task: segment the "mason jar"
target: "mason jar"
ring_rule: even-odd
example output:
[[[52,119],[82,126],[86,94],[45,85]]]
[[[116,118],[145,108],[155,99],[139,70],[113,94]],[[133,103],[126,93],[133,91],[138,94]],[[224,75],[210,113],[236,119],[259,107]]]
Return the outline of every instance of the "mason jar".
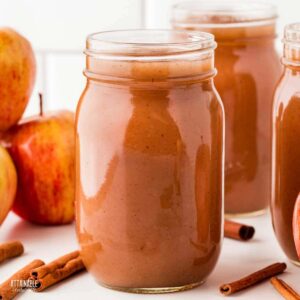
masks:
[[[76,183],[77,231],[84,262],[88,270],[100,284],[110,288],[129,292],[152,293],[170,292],[191,288],[204,282],[213,269],[219,256],[222,238],[223,186],[223,108],[213,80],[216,73],[214,65],[214,51],[216,44],[212,35],[207,33],[191,33],[163,30],[130,30],[94,33],[87,38],[85,75],[87,83],[77,107],[76,126],[76,154],[77,176]]]
[[[225,155],[225,213],[229,215],[238,216],[257,215],[265,212],[269,204],[271,196],[271,128],[273,93],[281,72],[280,60],[275,50],[274,43],[276,35],[276,7],[271,5],[253,1],[237,1],[200,0],[192,2],[184,2],[173,7],[172,22],[174,28],[194,31],[197,30],[209,32],[215,35],[218,46],[216,50],[216,65],[218,73],[215,79],[216,86],[224,105],[226,130]]]
[[[293,233],[293,213],[297,197],[300,191],[300,87],[300,23],[286,26],[284,37],[284,53],[282,61],[284,68],[284,72],[278,85],[275,94],[273,117],[273,177],[272,210],[273,227],[278,241],[286,255],[291,261],[300,266],[300,259],[297,254]]]

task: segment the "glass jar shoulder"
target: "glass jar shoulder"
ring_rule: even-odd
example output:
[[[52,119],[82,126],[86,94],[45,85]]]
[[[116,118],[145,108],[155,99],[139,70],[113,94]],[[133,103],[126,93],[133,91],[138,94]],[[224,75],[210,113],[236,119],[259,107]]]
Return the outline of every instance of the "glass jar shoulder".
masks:
[[[147,112],[155,114],[163,114],[167,112],[174,116],[179,113],[189,112],[189,115],[198,115],[200,111],[206,114],[223,114],[223,109],[222,102],[212,80],[208,80],[202,82],[182,84],[167,85],[151,84],[147,86],[131,85],[92,83],[88,83],[79,101],[77,108],[77,124],[80,128],[81,123],[91,122],[94,114],[100,122],[105,122],[105,119],[111,118],[115,122],[120,122],[126,116],[130,118],[133,114],[138,113],[144,117]]]
[[[285,110],[292,100],[300,99],[300,72],[296,72],[288,69],[286,69],[279,81],[275,91],[274,98],[274,109],[275,115],[278,110]]]

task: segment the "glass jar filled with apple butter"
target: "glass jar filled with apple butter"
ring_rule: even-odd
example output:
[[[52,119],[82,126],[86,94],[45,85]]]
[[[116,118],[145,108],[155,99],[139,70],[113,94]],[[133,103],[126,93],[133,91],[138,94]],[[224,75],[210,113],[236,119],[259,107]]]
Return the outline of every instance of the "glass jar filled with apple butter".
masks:
[[[214,61],[215,40],[209,33],[191,33],[163,30],[130,30],[97,33],[88,36],[86,54],[86,71],[87,83],[78,105],[76,121],[76,154],[77,174],[76,187],[77,209],[77,231],[84,262],[88,270],[100,284],[115,289],[132,292],[155,293],[176,291],[194,287],[202,283],[212,271],[219,256],[222,238],[223,180],[223,107],[212,80],[215,74]]]
[[[280,75],[281,69],[280,61],[275,50],[274,45],[276,34],[276,8],[268,4],[240,1],[230,1],[201,0],[192,2],[184,2],[173,7],[172,26],[177,29],[198,30],[209,32],[215,35],[218,46],[216,50],[216,66],[218,73],[215,79],[216,87],[219,92],[224,105],[226,130],[225,153],[225,213],[233,215],[252,215],[263,213],[266,209],[270,200],[271,182],[271,123],[273,92]]]
[[[282,60],[284,67],[284,73],[277,87],[275,94],[273,117],[273,176],[272,211],[273,225],[276,236],[283,250],[289,259],[300,266],[300,259],[297,254],[295,243],[293,236],[293,213],[297,197],[300,192],[300,23],[288,25],[285,29],[284,41],[284,55]]]

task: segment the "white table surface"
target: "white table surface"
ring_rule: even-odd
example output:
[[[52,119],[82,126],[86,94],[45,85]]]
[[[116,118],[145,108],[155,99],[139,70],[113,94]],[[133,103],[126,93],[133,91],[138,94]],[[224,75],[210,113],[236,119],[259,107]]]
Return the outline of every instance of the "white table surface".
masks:
[[[223,250],[217,266],[205,284],[197,288],[188,291],[171,294],[149,295],[141,295],[124,293],[111,290],[99,286],[87,272],[83,272],[68,279],[63,283],[58,284],[40,293],[35,293],[27,290],[15,299],[51,299],[94,300],[98,299],[105,300],[132,300],[144,298],[148,300],[205,299],[226,299],[218,291],[219,284],[234,280],[275,262],[284,261],[288,263],[288,269],[281,277],[300,292],[300,269],[288,262],[278,245],[273,232],[269,215],[254,218],[242,219],[244,223],[254,224],[256,231],[255,239],[245,243],[228,239],[224,239]],[[43,227],[33,225],[21,220],[11,213],[0,228],[0,241],[20,239],[26,248],[23,256],[8,261],[0,265],[0,282],[4,281],[13,273],[34,259],[38,258],[48,262],[66,253],[78,248],[75,233],[74,224],[60,227]],[[269,282],[265,282],[226,298],[277,300],[283,299],[273,288]]]

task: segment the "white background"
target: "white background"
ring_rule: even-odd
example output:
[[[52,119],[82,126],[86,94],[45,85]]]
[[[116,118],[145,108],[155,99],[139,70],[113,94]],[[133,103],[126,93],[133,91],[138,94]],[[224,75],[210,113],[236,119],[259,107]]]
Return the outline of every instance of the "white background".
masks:
[[[25,115],[36,113],[38,108],[37,91],[43,92],[46,103],[45,108],[50,110],[65,108],[75,110],[77,102],[85,82],[82,72],[84,65],[84,56],[82,52],[85,46],[85,38],[87,34],[98,31],[114,29],[139,28],[164,28],[169,27],[170,7],[177,0],[0,0],[0,26],[11,26],[27,37],[32,43],[36,51],[38,63],[38,75],[36,88]],[[268,1],[278,5],[280,14],[278,30],[279,37],[283,36],[283,24],[300,21],[300,0],[274,0]]]

